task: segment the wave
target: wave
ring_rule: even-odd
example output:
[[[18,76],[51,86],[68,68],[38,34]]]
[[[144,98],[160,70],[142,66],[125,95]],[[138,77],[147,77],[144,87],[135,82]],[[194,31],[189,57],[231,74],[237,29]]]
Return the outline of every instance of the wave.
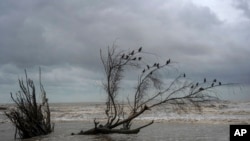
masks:
[[[142,115],[136,118],[135,120],[140,121],[154,120],[157,122],[189,122],[212,123],[250,123],[250,102],[233,102],[223,101],[221,102],[215,102],[210,105],[204,104],[202,112],[197,111],[192,107],[186,112],[175,110],[171,105],[167,105],[163,107],[157,109],[153,109],[149,111],[147,111]],[[100,103],[61,103],[57,104],[50,104],[51,110],[51,117],[53,122],[62,121],[91,121],[95,118],[101,121],[105,121],[106,117],[104,112],[105,108],[105,105]],[[0,123],[7,122],[8,120],[4,115],[3,111],[0,111]]]

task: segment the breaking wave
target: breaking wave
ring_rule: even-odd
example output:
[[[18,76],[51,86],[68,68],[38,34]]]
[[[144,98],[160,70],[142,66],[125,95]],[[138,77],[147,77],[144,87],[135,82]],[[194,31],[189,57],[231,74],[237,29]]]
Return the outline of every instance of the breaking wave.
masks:
[[[197,111],[192,109],[186,112],[180,112],[179,110],[175,110],[171,105],[168,105],[156,110],[151,110],[146,112],[142,115],[135,119],[140,121],[149,120],[154,120],[157,122],[190,122],[213,123],[239,123],[250,124],[250,102],[233,102],[223,101],[221,102],[216,102],[209,106],[204,105],[202,112]],[[104,111],[105,109],[105,105],[101,103],[61,103],[57,104],[50,104],[51,110],[51,117],[53,121],[91,121],[95,118],[99,120],[105,120],[105,115]],[[4,115],[4,110],[0,110],[0,123],[8,122],[8,119]]]

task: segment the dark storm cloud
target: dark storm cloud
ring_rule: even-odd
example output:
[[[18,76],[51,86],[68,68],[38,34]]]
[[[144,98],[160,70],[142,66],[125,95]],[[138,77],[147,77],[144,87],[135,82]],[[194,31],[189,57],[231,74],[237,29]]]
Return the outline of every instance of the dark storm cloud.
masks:
[[[199,78],[204,76],[219,77],[230,82],[250,83],[250,65],[249,61],[250,27],[249,21],[240,21],[235,24],[230,24],[223,20],[219,19],[218,14],[211,8],[207,6],[199,6],[188,0],[179,0],[129,1],[106,0],[92,1],[79,1],[75,0],[69,1],[65,0],[59,1],[53,0],[33,1],[35,0],[19,1],[9,0],[0,2],[0,74],[0,84],[14,84],[16,76],[15,74],[22,75],[24,68],[29,68],[32,77],[37,75],[38,66],[42,66],[44,74],[44,78],[49,85],[66,86],[71,85],[70,90],[76,85],[75,89],[81,88],[79,84],[85,85],[84,90],[89,91],[91,86],[101,85],[102,75],[103,73],[99,55],[99,49],[105,50],[107,46],[112,46],[113,42],[123,49],[133,49],[142,46],[144,51],[151,52],[158,55],[163,59],[172,58],[180,67],[180,72],[184,71],[193,76]],[[249,5],[247,1],[242,0],[237,2],[234,6],[243,11],[245,16],[249,18]]]
[[[235,1],[235,6],[243,11],[243,13],[246,17],[250,19],[250,4],[248,0],[235,0],[234,3]]]
[[[3,20],[1,34],[1,40],[2,52],[1,59],[2,63],[13,63],[23,67],[38,65],[51,65],[68,63],[74,65],[86,65],[87,68],[98,63],[99,59],[99,48],[105,47],[111,43],[117,38],[125,41],[121,46],[129,47],[133,42],[137,42],[136,45],[144,44],[150,47],[165,47],[169,45],[176,52],[176,50],[184,51],[201,53],[204,48],[197,48],[196,50],[190,51],[191,46],[186,43],[190,38],[197,38],[200,29],[209,28],[214,24],[218,24],[219,22],[214,15],[210,12],[208,8],[198,8],[191,4],[187,5],[182,8],[174,7],[179,5],[165,3],[166,7],[160,5],[161,0],[155,3],[151,2],[147,3],[137,2],[132,4],[128,2],[105,2],[95,3],[86,1],[78,3],[64,1],[61,4],[54,1],[48,1],[43,3],[31,2],[32,4],[19,4],[12,3],[13,7],[11,14],[6,16],[10,20]]]
[[[78,34],[78,28],[80,28],[80,23],[75,27],[73,17],[69,14],[64,14],[68,11],[62,11],[59,7],[49,3],[45,5],[40,5],[40,3],[30,2],[34,4],[19,4],[19,5],[14,2],[10,4],[13,7],[9,7],[5,15],[2,15],[0,26],[1,30],[0,47],[1,45],[1,64],[12,63],[23,68],[32,66],[37,65],[51,65],[67,63],[74,64],[81,64],[81,60],[84,65],[84,60],[89,60],[94,61],[91,55],[86,56],[84,53],[87,52],[92,54],[95,47],[91,47],[90,44],[86,45],[86,43],[91,41],[87,39],[82,41],[75,39],[75,36],[82,36]]]

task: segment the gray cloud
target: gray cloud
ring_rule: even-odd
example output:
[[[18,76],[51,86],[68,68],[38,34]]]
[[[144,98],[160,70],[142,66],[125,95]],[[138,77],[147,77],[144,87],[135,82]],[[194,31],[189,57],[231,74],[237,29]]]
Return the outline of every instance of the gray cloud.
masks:
[[[249,1],[245,0],[235,0],[234,3],[236,7],[243,11],[243,14],[248,18],[250,18],[250,5]]]
[[[103,80],[103,72],[98,51],[101,49],[105,50],[107,46],[112,46],[113,42],[122,49],[133,49],[142,46],[145,51],[155,53],[163,59],[170,58],[176,62],[181,72],[184,71],[191,76],[198,79],[204,76],[209,77],[218,77],[226,81],[231,82],[250,83],[249,43],[250,31],[249,21],[244,20],[236,24],[230,24],[219,19],[216,12],[211,8],[203,6],[199,6],[187,0],[182,0],[174,1],[170,0],[142,1],[117,1],[113,0],[103,1],[56,1],[52,0],[34,1],[35,0],[17,2],[10,0],[8,1],[0,1],[0,84],[11,86],[16,84],[16,79],[23,74],[23,69],[27,68],[31,76],[37,78],[38,66],[42,66],[43,70],[45,83],[49,85],[49,90],[54,93],[65,93],[70,91],[75,91],[75,93],[99,93],[101,92],[90,89],[98,85],[101,89],[101,80]],[[243,0],[236,3],[236,8],[241,9],[248,17],[249,9],[249,4]],[[4,91],[12,91],[10,88]]]

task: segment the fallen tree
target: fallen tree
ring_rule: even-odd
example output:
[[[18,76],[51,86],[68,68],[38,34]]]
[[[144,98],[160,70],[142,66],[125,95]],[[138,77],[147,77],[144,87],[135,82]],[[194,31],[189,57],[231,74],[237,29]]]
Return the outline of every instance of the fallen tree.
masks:
[[[43,86],[41,82],[41,69],[39,69],[40,91],[41,91],[42,103],[39,104],[37,101],[36,92],[34,82],[30,79],[28,78],[26,70],[25,71],[25,82],[23,79],[19,79],[19,83],[20,89],[21,90],[16,93],[16,97],[15,98],[11,92],[11,97],[15,104],[15,108],[10,109],[10,110],[5,112],[5,114],[10,120],[14,125],[16,129],[15,136],[16,139],[18,134],[21,139],[28,138],[30,138],[35,136],[44,135],[48,134],[52,132],[54,128],[54,124],[51,124],[50,115],[50,110],[47,97],[46,98],[46,93]]]
[[[193,105],[197,110],[201,110],[201,103],[207,102],[208,103],[215,100],[218,100],[218,97],[212,93],[207,91],[216,87],[230,84],[223,84],[215,79],[211,81],[207,81],[205,77],[202,82],[194,82],[187,78],[185,73],[178,74],[174,79],[167,79],[166,77],[162,77],[158,74],[168,71],[172,68],[174,63],[169,59],[163,62],[154,62],[151,64],[145,60],[143,55],[147,55],[150,53],[143,52],[141,47],[138,49],[130,51],[117,51],[117,48],[114,46],[108,49],[106,56],[100,49],[100,54],[105,73],[105,81],[103,81],[103,86],[107,96],[105,113],[106,121],[103,125],[95,119],[93,128],[86,131],[80,131],[77,135],[104,134],[116,133],[125,134],[137,134],[141,129],[153,124],[154,120],[140,127],[131,130],[132,121],[143,114],[146,110],[154,110],[155,107],[159,107],[167,104],[171,104],[178,109],[186,111],[189,106]],[[118,96],[120,95],[121,82],[124,78],[125,70],[128,70],[132,68],[140,71],[133,95],[129,95],[125,104],[124,103],[124,99],[120,100]],[[124,105],[129,105],[126,111]]]

